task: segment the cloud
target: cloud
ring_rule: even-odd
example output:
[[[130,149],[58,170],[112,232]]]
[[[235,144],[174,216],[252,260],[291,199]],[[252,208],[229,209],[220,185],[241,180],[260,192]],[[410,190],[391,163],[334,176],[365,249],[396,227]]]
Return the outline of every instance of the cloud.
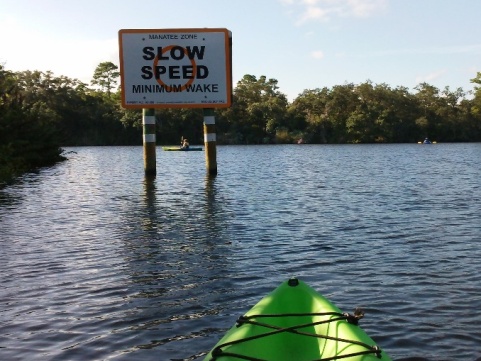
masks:
[[[387,5],[387,0],[279,0],[283,5],[289,7],[294,7],[297,13],[299,13],[296,24],[301,25],[307,22],[316,21],[326,22],[336,17],[367,17],[372,16],[384,10]]]
[[[447,73],[447,69],[443,69],[435,71],[434,71],[428,74],[422,75],[417,76],[415,80],[416,84],[417,83],[427,82],[427,83],[440,78],[445,74]]]
[[[382,10],[384,10],[387,4],[385,0],[348,0],[347,3],[348,14],[349,13],[356,17],[367,17],[377,13]]]
[[[324,58],[324,53],[321,51],[313,51],[312,53],[311,51],[311,56],[315,59],[320,59]]]
[[[334,10],[332,9],[324,9],[319,7],[313,6],[308,6],[305,10],[304,12],[299,19],[297,23],[299,25],[303,23],[307,22],[311,20],[327,21],[330,17],[330,13]]]

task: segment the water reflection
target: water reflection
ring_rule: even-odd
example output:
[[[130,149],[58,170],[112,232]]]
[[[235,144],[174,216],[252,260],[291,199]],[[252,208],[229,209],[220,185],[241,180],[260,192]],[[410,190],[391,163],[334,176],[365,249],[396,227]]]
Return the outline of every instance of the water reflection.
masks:
[[[208,176],[196,186],[188,183],[184,176],[178,175],[168,178],[144,177],[139,202],[132,200],[127,208],[122,214],[122,219],[119,223],[121,230],[117,233],[123,242],[123,258],[127,267],[123,270],[129,278],[126,302],[128,308],[129,330],[143,330],[132,342],[133,346],[122,351],[126,353],[135,353],[138,358],[148,348],[163,347],[170,343],[179,343],[186,339],[195,338],[212,333],[212,323],[209,319],[219,314],[225,305],[220,299],[230,292],[229,276],[230,272],[229,248],[230,242],[226,233],[228,212],[223,212],[223,197],[219,195],[216,177]],[[172,352],[171,357],[178,356],[178,352]]]
[[[223,203],[226,202],[225,198],[219,197],[217,186],[217,177],[212,175],[207,175],[205,178],[205,202],[203,206],[205,225],[206,230],[209,232],[208,237],[210,241],[216,243],[229,242],[229,240],[224,240],[222,236],[222,230],[227,227],[227,221],[228,213],[224,212],[225,208]]]
[[[207,175],[205,178],[205,192],[206,202],[207,214],[212,216],[213,212],[211,211],[208,209],[212,209],[215,204],[216,194],[216,183],[217,176]]]
[[[151,231],[155,230],[157,226],[156,221],[156,177],[151,175],[146,175],[143,182],[144,192],[145,214],[144,212],[145,217],[142,222],[143,225],[146,231]]]

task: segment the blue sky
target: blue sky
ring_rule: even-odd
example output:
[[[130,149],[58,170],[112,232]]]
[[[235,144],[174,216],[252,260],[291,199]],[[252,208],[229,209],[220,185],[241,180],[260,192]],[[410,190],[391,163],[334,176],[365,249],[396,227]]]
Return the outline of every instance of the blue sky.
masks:
[[[465,91],[472,90],[471,78],[481,71],[481,1],[475,0],[147,0],[140,1],[112,0],[0,0],[0,62],[9,70],[51,70],[56,76],[65,75],[89,83],[96,66],[102,61],[111,61],[118,65],[118,30],[144,28],[154,29],[175,28],[227,28],[233,32],[233,86],[246,74],[277,79],[279,88],[291,101],[304,90],[351,83],[358,84],[369,80],[376,84],[385,83],[392,87],[405,86],[414,92],[414,87],[423,81],[442,89],[448,85],[452,91],[461,86]]]

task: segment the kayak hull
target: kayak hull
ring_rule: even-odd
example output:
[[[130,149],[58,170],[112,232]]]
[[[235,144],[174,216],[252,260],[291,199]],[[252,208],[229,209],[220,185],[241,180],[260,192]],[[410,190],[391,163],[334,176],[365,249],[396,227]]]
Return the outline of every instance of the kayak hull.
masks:
[[[350,361],[387,361],[391,360],[359,326],[355,324],[357,320],[351,316],[347,317],[333,304],[302,281],[296,279],[292,279],[283,283],[260,301],[252,308],[225,335],[214,347],[203,361],[267,360],[272,361],[297,361],[330,360],[340,359]]]
[[[165,151],[201,151],[204,149],[201,147],[190,147],[186,149],[183,149],[179,147],[163,147],[161,148]]]

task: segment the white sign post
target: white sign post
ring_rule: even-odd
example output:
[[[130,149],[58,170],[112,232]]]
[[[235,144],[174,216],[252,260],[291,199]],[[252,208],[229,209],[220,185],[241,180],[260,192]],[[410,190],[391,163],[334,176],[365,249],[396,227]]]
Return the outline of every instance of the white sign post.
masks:
[[[126,108],[225,108],[231,105],[232,84],[231,67],[231,52],[230,31],[223,29],[206,28],[202,29],[124,29],[119,31],[121,87],[122,93],[122,106]]]

